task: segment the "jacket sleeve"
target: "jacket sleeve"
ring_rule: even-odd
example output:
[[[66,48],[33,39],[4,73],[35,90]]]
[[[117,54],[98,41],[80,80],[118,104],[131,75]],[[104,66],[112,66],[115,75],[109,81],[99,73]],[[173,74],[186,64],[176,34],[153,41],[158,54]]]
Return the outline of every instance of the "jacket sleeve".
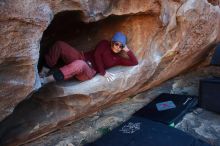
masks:
[[[106,72],[104,67],[103,60],[103,55],[104,49],[105,49],[107,44],[105,43],[109,43],[105,40],[104,40],[100,42],[99,42],[95,49],[95,55],[94,53],[95,62],[97,69],[97,70],[101,75],[105,75]]]
[[[126,58],[120,57],[118,61],[118,65],[129,66],[133,66],[138,64],[138,60],[137,59],[131,50],[130,49],[127,53],[127,54],[129,58]]]

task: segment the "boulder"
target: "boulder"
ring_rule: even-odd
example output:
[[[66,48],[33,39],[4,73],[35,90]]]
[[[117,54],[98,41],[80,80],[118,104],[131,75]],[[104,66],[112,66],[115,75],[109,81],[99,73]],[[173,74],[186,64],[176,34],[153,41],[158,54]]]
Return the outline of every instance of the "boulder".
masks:
[[[112,1],[74,1],[26,0],[21,2],[15,3],[11,0],[0,2],[0,33],[2,37],[0,44],[2,52],[0,56],[1,84],[1,110],[0,137],[0,145],[18,145],[35,139],[39,137],[64,126],[91,113],[104,108],[122,100],[126,97],[131,96],[154,87],[169,79],[186,71],[197,65],[205,59],[214,46],[220,39],[219,34],[220,10],[218,6],[210,3],[205,0],[150,0],[147,2],[143,0],[139,1],[126,0]],[[83,82],[72,81],[49,84],[32,93],[32,91],[40,87],[39,84],[37,65],[39,56],[40,42],[43,32],[52,20],[55,15],[67,11],[79,13],[81,21],[86,23],[86,31],[82,31],[79,36],[69,42],[80,49],[87,48],[94,48],[94,46],[100,39],[110,39],[115,31],[122,31],[128,36],[128,45],[136,55],[139,61],[138,66],[128,67],[116,67],[108,70],[116,74],[116,79],[112,82],[108,82],[103,76],[97,75],[91,80]]]

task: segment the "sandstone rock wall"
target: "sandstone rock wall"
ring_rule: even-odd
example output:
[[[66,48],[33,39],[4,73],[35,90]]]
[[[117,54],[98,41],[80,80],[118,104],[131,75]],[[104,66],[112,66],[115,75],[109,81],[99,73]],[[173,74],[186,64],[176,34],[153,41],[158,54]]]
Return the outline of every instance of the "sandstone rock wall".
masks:
[[[21,102],[10,116],[0,123],[0,140],[1,144],[20,144],[35,139],[84,116],[90,113],[103,108],[121,100],[125,97],[130,96],[151,88],[185,71],[198,64],[205,59],[207,55],[220,38],[219,34],[220,10],[217,1],[209,2],[205,0],[151,0],[147,1],[121,0],[108,0],[104,1],[92,0],[75,1],[65,0],[46,1],[40,0],[25,0],[15,3],[11,0],[4,0],[0,2],[0,46],[1,50],[0,61],[0,87],[1,99],[0,110],[1,120],[11,113],[16,105]],[[82,33],[79,37],[72,40],[69,43],[80,48],[93,48],[96,43],[103,38],[110,39],[112,35],[115,31],[123,31],[128,37],[128,45],[135,53],[139,60],[139,65],[132,67],[113,68],[109,71],[116,73],[117,77],[114,81],[109,83],[103,77],[98,75],[90,81],[80,83],[71,81],[53,84],[49,84],[31,95],[29,99],[24,100],[29,93],[39,87],[38,73],[36,67],[38,62],[40,46],[40,41],[45,30],[56,14],[63,11],[68,11],[79,12],[81,20],[87,23],[91,23],[93,29]]]
[[[0,58],[0,69],[5,71],[1,73],[0,96],[2,100],[0,114],[0,120],[4,119],[9,114],[13,111],[14,107],[27,96],[30,92],[39,87],[39,82],[36,67],[38,62],[40,46],[40,42],[43,32],[52,20],[54,15],[60,12],[69,10],[74,11],[79,10],[82,14],[82,21],[88,22],[97,21],[113,14],[118,15],[133,14],[141,12],[144,13],[159,13],[159,5],[155,0],[151,0],[146,4],[143,0],[143,4],[139,3],[139,1],[127,1],[123,0],[119,1],[114,1],[106,0],[108,1],[85,0],[81,1],[81,0],[72,1],[66,0],[61,1],[59,0],[52,1],[34,0],[24,0],[15,3],[13,0],[4,0],[0,2],[0,37],[1,35],[0,44],[1,51]],[[20,69],[24,70],[22,74],[17,73]],[[26,60],[24,65],[18,60]],[[10,75],[4,72],[10,72]],[[13,92],[10,91],[16,88]],[[17,68],[12,66],[19,66]]]

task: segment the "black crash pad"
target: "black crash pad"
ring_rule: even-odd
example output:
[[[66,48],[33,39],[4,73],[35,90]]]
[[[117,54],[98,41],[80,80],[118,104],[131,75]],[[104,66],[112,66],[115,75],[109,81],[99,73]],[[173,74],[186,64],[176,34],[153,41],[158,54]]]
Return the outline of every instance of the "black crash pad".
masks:
[[[186,133],[174,128],[167,125],[144,118],[138,117],[133,117],[121,125],[105,135],[96,141],[92,143],[87,144],[84,146],[210,146],[210,145],[191,136]]]
[[[145,106],[135,113],[134,116],[142,117],[150,119],[154,121],[162,122],[163,123],[169,125],[178,123],[186,113],[192,110],[198,103],[198,98],[195,96],[186,95],[170,94],[166,93],[162,93],[157,97],[150,103]]]
[[[203,108],[213,112],[220,113],[220,89],[220,77],[214,77],[212,78],[208,78],[200,80],[199,89],[199,106]]]
[[[218,46],[215,47],[215,50],[211,60],[211,65],[220,66],[220,43],[216,45]]]

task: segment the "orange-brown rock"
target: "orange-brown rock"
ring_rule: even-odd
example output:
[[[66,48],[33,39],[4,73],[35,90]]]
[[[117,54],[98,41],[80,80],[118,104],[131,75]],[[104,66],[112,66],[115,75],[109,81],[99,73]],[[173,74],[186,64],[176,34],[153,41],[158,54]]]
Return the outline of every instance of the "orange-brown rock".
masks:
[[[151,0],[147,3],[135,1],[112,1],[108,0],[102,2],[94,0],[88,1],[70,1],[66,0],[62,1],[58,0],[53,1],[47,0],[48,1],[40,0],[28,0],[16,2],[16,3],[12,0],[0,1],[0,47],[1,51],[0,58],[0,66],[4,66],[1,70],[5,70],[4,72],[10,72],[14,74],[13,76],[7,75],[6,74],[0,77],[8,76],[6,81],[2,79],[0,84],[2,88],[0,89],[2,94],[0,96],[2,105],[0,108],[0,121],[13,111],[14,107],[27,96],[30,92],[39,87],[38,74],[36,68],[38,62],[40,46],[40,42],[43,32],[52,20],[54,15],[60,12],[69,10],[74,11],[80,11],[82,21],[88,22],[97,21],[105,18],[112,14],[116,15],[120,15],[140,13],[159,13],[160,9],[158,4],[155,0]],[[18,64],[20,69],[25,68],[25,65],[21,65],[16,61],[25,58],[28,62],[24,63],[30,65],[27,72],[22,74],[17,74],[19,71],[8,65],[6,60],[15,60],[10,64]],[[25,82],[25,84],[15,84],[15,82]],[[106,35],[100,33],[99,39]],[[14,90],[12,93],[13,88],[22,89],[20,90]],[[79,44],[84,44],[81,40]],[[112,29],[111,34],[114,33]],[[85,46],[89,48],[89,45]]]
[[[1,93],[1,107],[2,119],[11,113],[16,104],[22,101],[14,110],[13,114],[8,117],[0,123],[0,143],[6,145],[12,145],[24,143],[46,134],[61,127],[90,113],[103,108],[121,100],[125,97],[130,96],[151,88],[189,69],[204,60],[214,44],[219,41],[220,8],[209,3],[205,0],[162,0],[136,1],[130,0],[108,1],[98,1],[94,0],[88,1],[71,1],[65,0],[61,1],[57,0],[53,1],[34,0],[15,3],[11,0],[0,2],[0,44],[1,50],[0,61]],[[118,67],[108,70],[116,74],[116,79],[112,82],[108,82],[104,77],[97,75],[91,80],[84,82],[75,82],[71,81],[59,83],[49,84],[37,91],[29,98],[23,101],[30,92],[38,87],[38,74],[36,70],[36,66],[39,58],[40,42],[43,32],[52,20],[53,16],[62,11],[81,14],[80,21],[87,22],[84,29],[80,27],[81,34],[68,42],[79,49],[92,48],[101,39],[110,39],[115,31],[123,31],[128,37],[128,45],[135,53],[139,60],[139,65],[132,67]]]

